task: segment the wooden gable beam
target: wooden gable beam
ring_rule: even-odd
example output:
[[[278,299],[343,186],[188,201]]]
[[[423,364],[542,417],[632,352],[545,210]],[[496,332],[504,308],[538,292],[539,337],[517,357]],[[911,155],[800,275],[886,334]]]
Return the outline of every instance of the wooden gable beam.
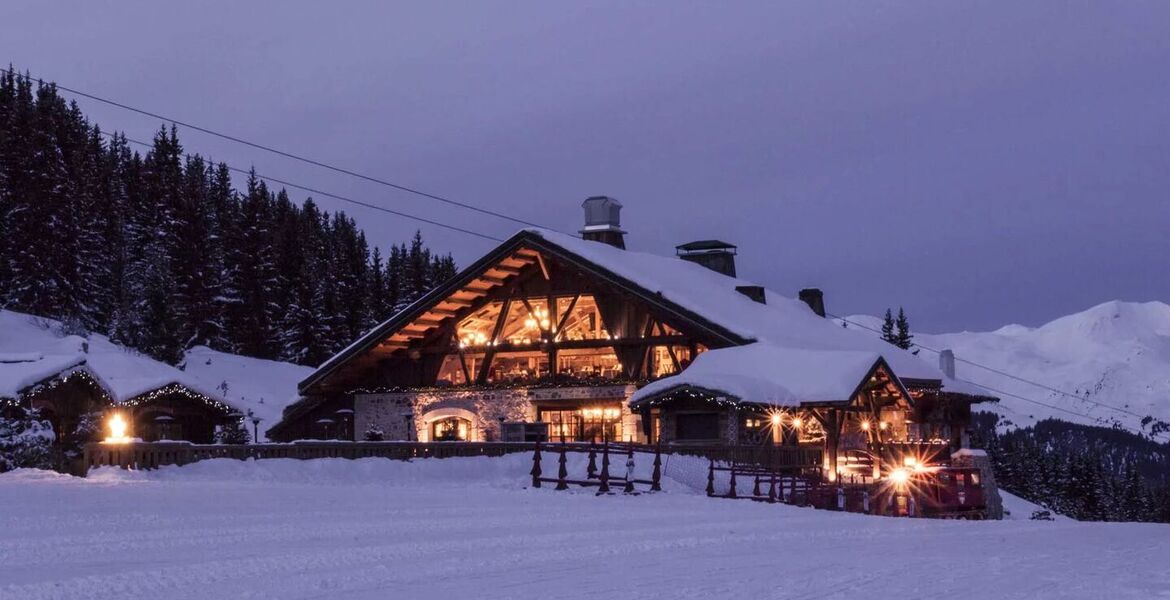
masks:
[[[571,314],[577,302],[581,296],[581,292],[577,292],[571,300],[565,312],[561,316],[557,324],[554,340],[559,339],[563,334],[564,329]]]
[[[503,265],[505,264],[500,263],[488,269],[488,272],[499,272],[503,273],[507,275],[517,275],[521,273],[522,269],[518,267],[514,267]]]
[[[539,265],[544,278],[547,282],[551,280],[550,271],[542,254],[536,254],[537,261]]]
[[[513,286],[504,300],[491,336],[491,345],[486,349],[481,367],[476,376],[476,382],[479,386],[485,384],[490,373],[490,368],[494,358],[496,345],[506,323],[510,307],[516,289]]]

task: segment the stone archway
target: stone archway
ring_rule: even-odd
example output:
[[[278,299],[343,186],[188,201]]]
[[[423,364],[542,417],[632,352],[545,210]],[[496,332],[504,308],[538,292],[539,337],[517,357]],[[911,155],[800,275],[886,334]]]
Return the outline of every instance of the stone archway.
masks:
[[[467,409],[455,407],[446,407],[432,410],[423,414],[421,419],[422,423],[417,433],[419,441],[482,441],[482,429],[478,415]]]

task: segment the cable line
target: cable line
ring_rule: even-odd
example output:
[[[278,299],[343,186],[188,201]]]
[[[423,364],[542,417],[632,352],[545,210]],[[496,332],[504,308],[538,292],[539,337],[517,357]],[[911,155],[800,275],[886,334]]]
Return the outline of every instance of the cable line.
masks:
[[[331,198],[424,223],[496,242],[503,242],[503,239],[471,230],[369,203],[295,183],[232,166],[225,163],[215,163],[225,165],[230,171],[246,175],[253,175],[257,178],[310,193]],[[102,134],[111,138],[120,137],[128,142],[151,149],[154,145],[119,134],[102,132]],[[192,154],[184,153],[184,158],[192,158]]]
[[[527,226],[560,231],[553,228],[498,212],[448,198],[333,165],[286,151],[200,126],[75,89],[53,82],[48,82],[59,89],[75,95],[193,130],[284,157],[415,195]],[[31,75],[23,75],[9,67],[0,71],[32,80]],[[37,78],[38,83],[45,84],[44,80]]]

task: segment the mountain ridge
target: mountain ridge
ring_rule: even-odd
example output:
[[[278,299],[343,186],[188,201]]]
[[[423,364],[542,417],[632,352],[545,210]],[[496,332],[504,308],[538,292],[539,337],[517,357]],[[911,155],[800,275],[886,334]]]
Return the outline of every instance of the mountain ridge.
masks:
[[[968,331],[935,334],[915,332],[914,342],[921,347],[918,358],[934,363],[938,356],[930,350],[952,349],[958,361],[956,374],[959,378],[1005,392],[998,404],[979,407],[1000,415],[1009,425],[1026,426],[1050,417],[1090,425],[1116,426],[1148,434],[1157,421],[1170,421],[1170,305],[1160,301],[1138,302],[1111,300],[1034,327],[1010,324],[992,331]],[[868,315],[846,316],[847,325],[880,330],[881,319]],[[980,367],[995,369],[1042,385],[1030,384]],[[1051,404],[1077,414],[1072,414],[1035,403]],[[1032,403],[1010,395],[1027,397]]]

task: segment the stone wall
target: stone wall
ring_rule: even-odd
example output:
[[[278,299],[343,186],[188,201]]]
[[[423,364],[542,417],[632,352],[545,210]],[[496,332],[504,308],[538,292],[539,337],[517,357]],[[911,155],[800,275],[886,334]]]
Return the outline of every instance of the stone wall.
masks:
[[[1002,498],[999,492],[989,457],[983,450],[964,448],[951,455],[951,465],[958,467],[971,467],[980,469],[980,477],[984,490],[984,495],[989,519],[1001,520],[1003,516],[1003,509]]]
[[[624,404],[635,388],[631,385],[545,388],[463,389],[363,394],[354,394],[355,430],[357,439],[362,439],[364,432],[371,428],[382,430],[386,440],[410,440],[427,441],[429,437],[429,424],[438,416],[458,416],[472,420],[472,441],[498,441],[500,422],[533,422],[536,417],[535,403],[543,401],[620,401],[623,406],[623,431],[635,431],[640,435],[641,426],[637,415],[631,414]]]

